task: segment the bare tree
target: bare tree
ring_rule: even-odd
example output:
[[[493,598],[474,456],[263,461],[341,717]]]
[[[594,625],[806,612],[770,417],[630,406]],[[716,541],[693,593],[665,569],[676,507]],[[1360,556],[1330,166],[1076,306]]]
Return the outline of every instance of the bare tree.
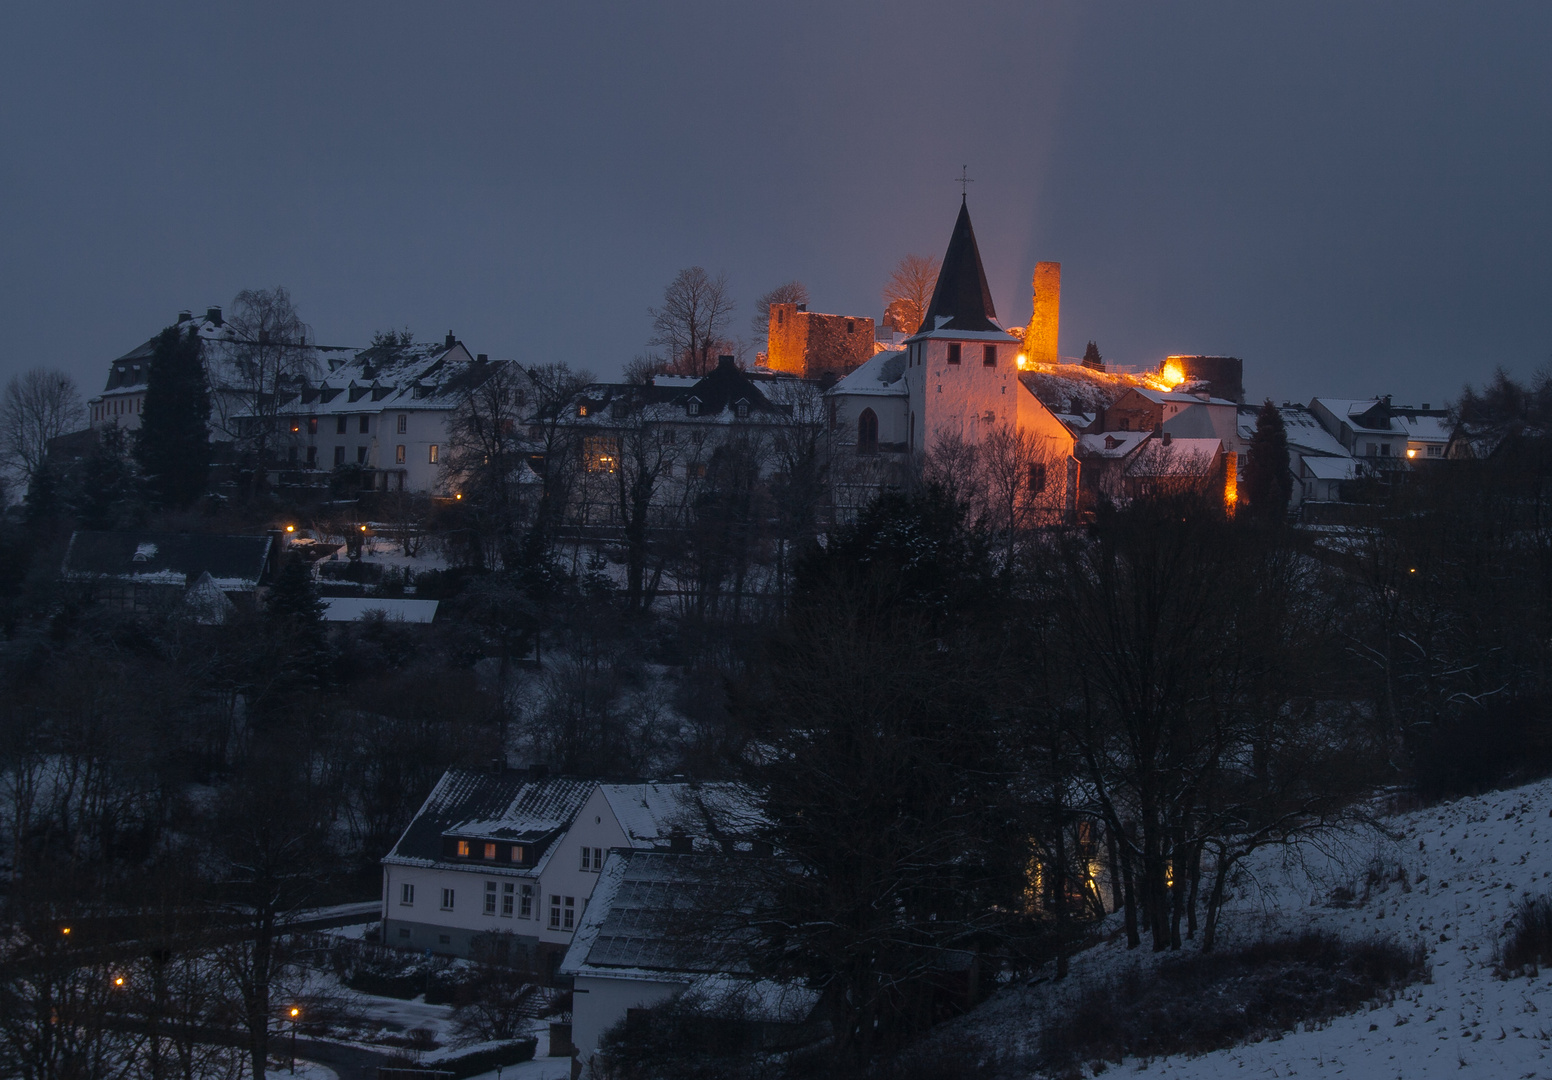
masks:
[[[916,333],[923,321],[935,287],[939,270],[939,260],[931,256],[907,255],[900,260],[883,289],[885,308],[884,324],[895,330],[906,333]]]
[[[314,349],[308,345],[312,331],[299,317],[286,288],[278,287],[265,290],[244,290],[235,297],[227,322],[233,335],[221,348],[218,369],[212,378],[227,430],[252,456],[260,479],[279,430],[278,412],[297,391],[304,380],[317,374],[318,361]]]
[[[467,521],[478,562],[493,566],[499,561],[509,565],[516,557],[516,527],[526,508],[523,497],[524,474],[528,472],[528,450],[521,424],[530,378],[515,364],[504,364],[491,370],[483,380],[465,392],[449,421],[449,448],[442,463],[443,485],[455,493]]]
[[[720,350],[734,308],[725,273],[712,279],[702,267],[694,266],[681,271],[666,288],[662,305],[648,310],[653,317],[654,335],[648,344],[663,347],[667,353],[667,368],[681,374],[703,375],[709,373]]]
[[[771,306],[778,303],[807,304],[810,298],[807,287],[800,281],[792,280],[776,287],[760,297],[756,304],[756,309],[751,321],[751,328],[758,342],[768,338],[770,312]]]
[[[84,419],[84,408],[75,383],[67,374],[38,367],[11,378],[0,401],[0,454],[24,488],[45,461],[49,440],[74,430]]]

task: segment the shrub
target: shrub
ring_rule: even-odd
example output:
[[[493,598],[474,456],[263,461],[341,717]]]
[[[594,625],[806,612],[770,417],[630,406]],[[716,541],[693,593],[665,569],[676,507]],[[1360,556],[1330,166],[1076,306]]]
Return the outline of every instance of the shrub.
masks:
[[[1552,897],[1541,895],[1522,899],[1516,910],[1509,934],[1502,951],[1501,965],[1506,973],[1517,973],[1530,966],[1539,968],[1552,958]]]
[[[1295,938],[1260,941],[1234,952],[1202,955],[1166,961],[1153,971],[1134,971],[1085,995],[1066,1013],[1050,1019],[1041,1035],[1041,1064],[1049,1070],[1070,1070],[1085,1061],[1119,1061],[1124,1057],[1207,1052],[1334,1017],[1427,975],[1426,952],[1421,944],[1409,949],[1392,940],[1347,943],[1331,934],[1311,932]]]

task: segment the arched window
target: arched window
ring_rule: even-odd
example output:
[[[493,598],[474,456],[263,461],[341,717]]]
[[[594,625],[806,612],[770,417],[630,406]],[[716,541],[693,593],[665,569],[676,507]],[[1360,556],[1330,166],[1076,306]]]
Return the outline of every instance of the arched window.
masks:
[[[878,418],[872,409],[864,409],[858,419],[858,431],[857,450],[859,454],[875,454],[878,450]]]

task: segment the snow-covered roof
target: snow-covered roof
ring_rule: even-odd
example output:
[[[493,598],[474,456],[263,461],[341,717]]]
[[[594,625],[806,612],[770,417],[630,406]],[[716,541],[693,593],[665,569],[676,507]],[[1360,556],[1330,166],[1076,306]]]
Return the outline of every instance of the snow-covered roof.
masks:
[[[610,851],[559,971],[564,975],[599,975],[613,978],[660,981],[678,975],[723,974],[747,971],[747,962],[740,954],[744,935],[725,920],[736,905],[726,902],[748,886],[744,870],[753,864],[746,857],[617,849]]]
[[[1162,391],[1146,386],[1137,386],[1133,388],[1138,394],[1153,402],[1161,404],[1168,403],[1190,405],[1206,404],[1237,408],[1236,403],[1225,399],[1177,391]]]
[[[382,612],[389,621],[429,624],[433,621],[439,602],[434,600],[356,597],[325,597],[322,602],[325,606],[324,619],[331,622],[354,622],[366,617],[372,612]]]
[[[1218,438],[1172,438],[1167,444],[1163,439],[1150,439],[1126,465],[1126,475],[1134,477],[1207,476],[1215,466],[1224,449]]]
[[[903,376],[907,357],[903,350],[887,350],[878,352],[859,367],[838,381],[826,394],[833,395],[905,396],[908,392]]]
[[[1302,456],[1302,465],[1307,478],[1321,480],[1353,480],[1358,474],[1358,463],[1349,456],[1327,456],[1310,454]]]
[[[1123,458],[1136,449],[1139,444],[1149,436],[1149,432],[1133,432],[1120,431],[1097,434],[1086,434],[1079,436],[1078,441],[1080,456],[1116,459]]]
[[[444,774],[384,861],[397,864],[425,866],[447,862],[443,856],[443,837],[452,836],[530,843],[545,842],[570,824],[595,787],[594,781],[539,776],[517,771],[483,772],[455,769]],[[547,849],[538,865],[548,858]]]
[[[1386,404],[1384,399],[1375,398],[1365,399],[1342,399],[1318,397],[1312,400],[1312,405],[1317,404],[1329,411],[1332,415],[1346,422],[1356,430],[1383,433],[1396,433],[1396,428],[1388,419],[1384,427],[1370,426],[1364,418],[1379,406]]]
[[[1287,440],[1290,447],[1325,455],[1347,456],[1348,450],[1320,424],[1318,420],[1308,409],[1301,405],[1285,405],[1277,408],[1283,420]],[[1238,424],[1241,439],[1247,443],[1253,438],[1260,406],[1245,405],[1238,409]]]
[[[140,584],[188,586],[208,580],[221,591],[251,591],[263,580],[270,563],[272,539],[267,535],[252,536],[124,531],[102,532],[79,530],[72,535],[62,569],[65,579],[80,581],[104,578]]]
[[[747,789],[732,783],[648,783],[635,784],[603,784],[601,791],[632,847],[648,848],[667,847],[676,831],[692,838],[698,849],[721,850],[719,839],[748,834],[762,822],[754,799]]]
[[[1448,416],[1395,412],[1392,418],[1398,422],[1410,441],[1429,443],[1447,444],[1453,433],[1453,427]]]

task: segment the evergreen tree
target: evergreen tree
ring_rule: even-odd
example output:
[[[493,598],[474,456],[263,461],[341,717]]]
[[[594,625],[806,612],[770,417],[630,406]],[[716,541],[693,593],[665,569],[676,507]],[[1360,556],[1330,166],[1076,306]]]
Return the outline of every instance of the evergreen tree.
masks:
[[[128,451],[125,429],[115,426],[107,426],[98,430],[98,441],[86,457],[82,467],[76,510],[77,519],[82,528],[93,530],[111,530],[126,524],[135,516],[137,497],[135,469]]]
[[[202,357],[201,341],[193,328],[184,336],[169,326],[159,337],[151,364],[136,451],[156,503],[169,507],[189,506],[205,491],[209,464],[208,420],[210,407],[208,381]]]
[[[1280,411],[1269,399],[1258,413],[1255,431],[1248,450],[1241,493],[1256,518],[1271,522],[1280,521],[1286,513],[1292,494],[1293,477],[1289,468],[1286,430]]]
[[[1091,340],[1087,345],[1082,361],[1084,367],[1094,370],[1103,370],[1103,358],[1095,342]]]
[[[329,653],[323,618],[327,606],[320,600],[308,560],[294,554],[284,558],[282,567],[266,600],[265,614],[272,627],[273,639],[281,645],[283,681],[292,689],[303,689],[325,684],[328,680]]]

